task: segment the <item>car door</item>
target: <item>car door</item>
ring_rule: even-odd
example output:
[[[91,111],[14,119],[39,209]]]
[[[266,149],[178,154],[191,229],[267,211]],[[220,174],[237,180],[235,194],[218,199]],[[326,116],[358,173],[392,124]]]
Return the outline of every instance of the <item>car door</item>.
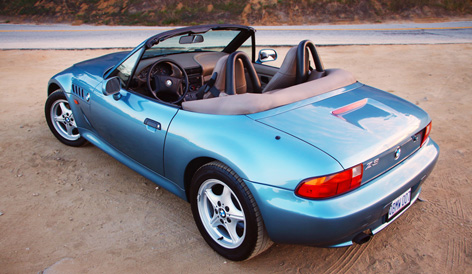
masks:
[[[150,169],[162,175],[164,170],[163,163],[163,153],[166,134],[169,126],[178,109],[177,107],[166,105],[136,93],[121,88],[118,94],[107,96],[98,90],[94,91],[91,96],[91,124],[101,139],[105,141],[117,150]]]

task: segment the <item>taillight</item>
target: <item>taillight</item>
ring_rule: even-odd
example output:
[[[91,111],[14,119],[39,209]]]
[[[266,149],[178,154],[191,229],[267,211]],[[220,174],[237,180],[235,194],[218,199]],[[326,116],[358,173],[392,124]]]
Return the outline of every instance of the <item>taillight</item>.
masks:
[[[362,181],[363,169],[363,165],[361,164],[352,168],[342,171],[342,172],[326,176],[320,177],[309,178],[302,181],[297,188],[295,192],[298,196],[309,198],[326,198],[331,197],[347,192],[360,186]]]
[[[431,131],[432,123],[431,121],[426,127],[424,130],[424,131],[421,144],[420,147],[425,143],[428,138]]]

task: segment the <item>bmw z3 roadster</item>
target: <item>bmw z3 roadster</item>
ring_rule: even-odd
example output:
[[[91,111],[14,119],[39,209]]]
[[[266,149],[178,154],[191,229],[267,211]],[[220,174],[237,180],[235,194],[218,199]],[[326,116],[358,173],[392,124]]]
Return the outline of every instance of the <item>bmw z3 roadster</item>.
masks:
[[[48,85],[45,114],[48,126],[56,138],[64,144],[77,147],[90,142],[143,176],[189,202],[197,226],[207,244],[221,255],[235,261],[249,259],[269,248],[273,242],[330,247],[338,247],[364,243],[392,222],[414,204],[420,193],[422,184],[433,169],[439,154],[439,146],[430,138],[431,122],[429,115],[417,106],[391,94],[358,82],[351,73],[341,69],[325,69],[313,43],[306,39],[287,52],[280,67],[266,65],[278,58],[274,49],[256,50],[255,29],[246,26],[220,24],[187,27],[163,32],[151,37],[131,51],[114,53],[76,64],[51,78]]]

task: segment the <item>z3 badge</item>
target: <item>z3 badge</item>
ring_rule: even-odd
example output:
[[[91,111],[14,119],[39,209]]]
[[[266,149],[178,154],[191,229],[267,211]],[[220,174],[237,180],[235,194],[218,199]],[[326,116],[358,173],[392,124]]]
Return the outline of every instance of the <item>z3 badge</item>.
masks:
[[[372,167],[377,165],[379,162],[379,158],[378,158],[374,160],[366,163],[366,166],[364,170],[366,170]]]

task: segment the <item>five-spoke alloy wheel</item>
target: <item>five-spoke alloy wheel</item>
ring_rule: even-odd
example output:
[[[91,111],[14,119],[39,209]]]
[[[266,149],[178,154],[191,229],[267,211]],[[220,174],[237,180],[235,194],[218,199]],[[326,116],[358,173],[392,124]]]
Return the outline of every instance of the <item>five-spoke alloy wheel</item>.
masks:
[[[237,248],[243,242],[246,232],[246,219],[240,203],[237,197],[231,189],[222,181],[215,179],[207,179],[200,187],[197,201],[199,214],[202,222],[206,230],[212,239],[216,239],[221,246],[231,249]]]
[[[58,90],[50,94],[46,102],[45,109],[45,114],[48,125],[50,129],[57,139],[63,143],[70,146],[80,146],[86,143],[86,140],[79,133],[75,119],[69,104],[62,90]]]
[[[265,229],[261,215],[254,198],[242,179],[231,169],[220,162],[214,161],[203,166],[194,174],[190,190],[190,195],[192,212],[198,228],[203,237],[212,248],[221,255],[229,259],[236,261],[245,260],[255,256],[270,247],[272,243],[269,238]]]

